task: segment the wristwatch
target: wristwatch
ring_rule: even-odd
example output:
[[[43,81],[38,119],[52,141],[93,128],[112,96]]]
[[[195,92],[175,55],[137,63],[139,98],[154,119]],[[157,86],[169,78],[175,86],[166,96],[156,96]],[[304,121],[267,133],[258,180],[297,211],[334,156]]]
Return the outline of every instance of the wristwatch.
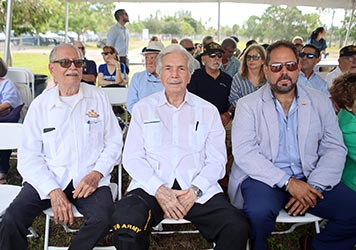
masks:
[[[197,197],[198,198],[202,197],[203,194],[201,190],[196,186],[192,185],[191,187],[195,193]]]

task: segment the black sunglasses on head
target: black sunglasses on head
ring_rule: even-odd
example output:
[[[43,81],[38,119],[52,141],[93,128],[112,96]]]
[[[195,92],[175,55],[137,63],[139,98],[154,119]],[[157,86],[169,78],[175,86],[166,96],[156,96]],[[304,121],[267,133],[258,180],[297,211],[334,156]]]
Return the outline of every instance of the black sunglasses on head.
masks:
[[[299,55],[300,58],[304,58],[305,56],[309,59],[312,59],[318,57],[314,54],[310,53],[301,52]]]
[[[61,67],[66,68],[67,68],[71,67],[72,63],[73,63],[76,68],[81,68],[84,64],[84,60],[82,59],[73,59],[75,60],[69,59],[59,59],[61,60],[56,60],[51,63],[59,63]]]
[[[223,56],[223,54],[218,52],[216,53],[212,53],[208,55],[210,58],[215,58],[217,55],[218,58],[222,58]]]

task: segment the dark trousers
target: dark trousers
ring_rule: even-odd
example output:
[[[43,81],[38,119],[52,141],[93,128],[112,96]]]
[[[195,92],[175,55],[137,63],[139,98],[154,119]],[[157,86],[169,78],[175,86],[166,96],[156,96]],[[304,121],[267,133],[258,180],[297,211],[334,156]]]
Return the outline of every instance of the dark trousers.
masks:
[[[41,200],[36,190],[29,184],[25,182],[19,194],[7,209],[2,221],[0,223],[0,250],[22,250],[27,249],[27,239],[28,229],[32,224],[34,219],[45,209],[49,208],[51,204],[49,199]],[[91,195],[87,198],[79,199],[72,199],[73,186],[70,183],[64,191],[71,202],[77,207],[79,212],[83,214],[86,220],[73,240],[69,248],[73,250],[91,250],[101,238],[107,234],[110,228],[111,221],[110,221],[114,208],[111,192],[109,187],[100,187]]]
[[[204,204],[195,203],[185,218],[195,224],[202,235],[210,242],[215,242],[215,250],[245,250],[248,237],[248,233],[249,227],[246,219],[242,212],[234,207],[228,202],[223,194],[219,193],[214,196]],[[140,250],[149,249],[149,234],[152,226],[157,225],[163,218],[163,211],[154,196],[149,195],[143,189],[136,189],[129,192],[127,196],[118,202],[116,210],[113,215],[114,229],[116,224],[116,229],[114,232],[114,242],[117,249],[124,250]],[[123,225],[136,229],[132,230],[123,229]],[[137,228],[143,229],[138,234]]]
[[[130,71],[129,66],[128,58],[125,56],[121,57],[118,58],[120,58],[120,62],[125,64],[125,70],[127,75],[128,75]]]
[[[0,150],[0,173],[2,173],[7,174],[9,170],[10,166],[9,162],[12,151],[13,150]]]
[[[337,249],[348,250],[352,250],[356,242],[356,193],[340,182],[332,190],[323,192],[324,197],[323,201],[319,199],[315,208],[310,208],[307,212],[328,220],[326,228],[321,231],[321,233],[316,235],[313,240],[313,248],[319,250],[333,250]],[[243,209],[248,219],[252,229],[251,237],[254,242],[254,249],[259,250],[268,249],[267,244],[267,238],[270,236],[274,229],[276,217],[278,216],[279,210],[283,208],[291,196],[287,191],[277,188],[273,188],[259,181],[249,178],[242,183],[241,189],[244,200],[244,205]]]

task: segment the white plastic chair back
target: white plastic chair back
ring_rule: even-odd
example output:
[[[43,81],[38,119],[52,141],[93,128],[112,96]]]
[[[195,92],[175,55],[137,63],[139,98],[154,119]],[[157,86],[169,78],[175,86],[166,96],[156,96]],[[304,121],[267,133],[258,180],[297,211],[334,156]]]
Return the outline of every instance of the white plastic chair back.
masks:
[[[4,185],[0,185],[0,195],[1,199],[0,206],[0,216],[4,214],[4,213],[7,208],[15,198],[17,196],[21,189],[21,186],[19,186],[3,184]]]
[[[109,98],[110,103],[113,105],[122,105],[126,103],[126,101],[128,93],[128,88],[124,88],[116,87],[118,88],[113,88],[107,87],[109,88],[101,88],[107,95]]]
[[[27,113],[29,107],[33,99],[33,96],[30,90],[29,86],[23,83],[16,82],[14,83],[18,90],[20,94],[24,105],[23,106],[20,113],[20,117],[19,121],[21,124],[24,120],[25,116]]]
[[[30,69],[26,68],[9,67],[8,72],[6,76],[8,78],[14,83],[23,83],[27,84],[30,90],[32,89],[32,99],[34,99],[35,95],[35,86],[34,82],[35,80],[34,75]]]
[[[22,132],[22,127],[24,126],[20,123],[2,123],[1,121],[0,126],[0,150],[4,150],[17,149],[19,144]]]

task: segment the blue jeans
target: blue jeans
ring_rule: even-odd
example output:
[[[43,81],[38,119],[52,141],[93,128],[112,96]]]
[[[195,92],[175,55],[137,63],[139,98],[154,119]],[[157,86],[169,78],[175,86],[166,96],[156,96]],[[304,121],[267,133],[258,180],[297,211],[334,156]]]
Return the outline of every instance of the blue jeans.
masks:
[[[315,208],[310,208],[307,212],[328,220],[327,227],[315,236],[312,242],[314,249],[321,250],[333,250],[337,249],[348,250],[352,250],[356,242],[356,192],[350,189],[341,182],[329,191],[324,191],[324,200],[319,199]],[[270,236],[274,229],[276,217],[278,216],[279,210],[283,208],[291,196],[287,191],[279,188],[273,188],[259,181],[249,178],[242,183],[241,189],[244,200],[244,205],[243,209],[250,223],[252,229],[251,233],[251,237],[254,242],[254,246],[256,250],[262,250],[267,249],[267,238]]]

